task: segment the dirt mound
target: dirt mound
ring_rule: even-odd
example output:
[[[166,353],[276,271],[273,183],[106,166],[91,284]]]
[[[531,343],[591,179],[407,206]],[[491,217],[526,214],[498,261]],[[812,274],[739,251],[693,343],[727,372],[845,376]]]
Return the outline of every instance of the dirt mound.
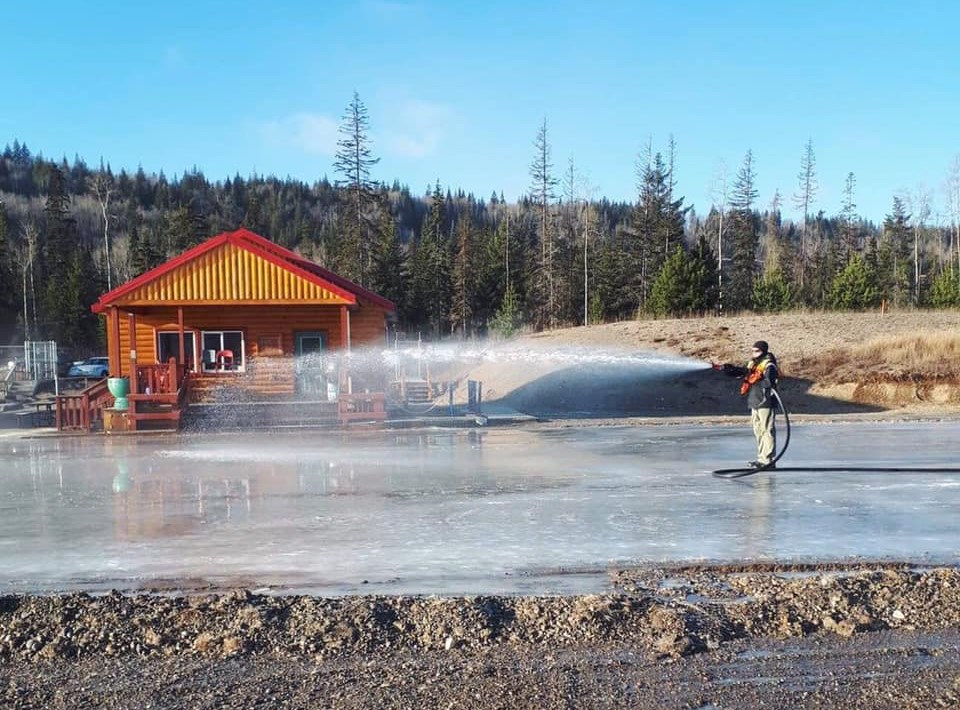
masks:
[[[950,567],[919,571],[896,567],[869,569],[855,567],[797,574],[748,567],[736,572],[716,569],[622,571],[613,575],[621,594],[568,597],[511,597],[487,596],[464,598],[374,597],[321,598],[259,596],[243,591],[221,596],[167,598],[147,595],[125,596],[115,592],[98,598],[80,594],[62,596],[0,597],[0,660],[6,663],[80,659],[92,657],[213,656],[256,655],[324,657],[392,652],[398,649],[449,650],[505,645],[552,648],[597,642],[630,642],[653,656],[683,656],[713,649],[738,638],[799,636],[825,632],[847,636],[859,632],[898,628],[936,630],[960,625],[960,571]]]
[[[892,313],[796,313],[775,315],[646,320],[564,329],[524,336],[513,343],[516,348],[531,347],[543,352],[577,349],[600,352],[642,352],[702,361],[703,371],[668,374],[621,366],[599,367],[542,358],[530,362],[488,363],[475,367],[465,377],[482,381],[485,402],[501,401],[530,415],[561,417],[696,416],[739,414],[745,410],[732,381],[706,369],[709,362],[745,362],[749,345],[760,337],[769,341],[784,373],[780,391],[788,396],[792,412],[817,414],[866,413],[896,408],[900,412],[948,410],[960,402],[960,363],[951,352],[930,352],[919,363],[885,363],[882,353],[865,350],[865,346],[880,339],[912,338],[925,334],[934,341],[960,333],[960,311],[914,311]],[[891,353],[891,357],[903,358],[903,353]]]

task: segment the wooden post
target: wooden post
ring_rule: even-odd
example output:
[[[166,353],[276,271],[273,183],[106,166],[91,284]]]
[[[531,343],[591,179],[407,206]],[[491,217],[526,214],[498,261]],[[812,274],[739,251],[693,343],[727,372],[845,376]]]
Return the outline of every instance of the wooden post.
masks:
[[[110,347],[108,352],[109,362],[109,371],[111,375],[117,377],[122,376],[122,367],[120,337],[120,323],[119,310],[115,307],[111,307],[108,312],[108,342]]]
[[[346,306],[341,306],[339,314],[339,337],[341,350],[345,351],[349,351],[349,329],[348,312]]]
[[[182,306],[178,306],[178,319],[179,341],[179,360],[180,364],[186,365],[185,352],[184,314]]]
[[[130,394],[139,394],[138,384],[136,338],[136,315],[132,312],[128,312],[129,336],[130,388]]]

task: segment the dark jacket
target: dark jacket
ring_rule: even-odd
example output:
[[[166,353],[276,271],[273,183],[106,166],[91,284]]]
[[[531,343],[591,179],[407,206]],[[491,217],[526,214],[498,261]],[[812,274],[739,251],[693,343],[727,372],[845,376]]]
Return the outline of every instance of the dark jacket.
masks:
[[[767,353],[757,358],[751,359],[745,367],[729,364],[723,365],[723,373],[742,378],[746,389],[747,404],[751,409],[770,408],[774,406],[770,391],[776,387],[779,375],[776,357],[771,353]],[[748,382],[748,377],[756,371],[759,375],[759,379],[752,383]]]

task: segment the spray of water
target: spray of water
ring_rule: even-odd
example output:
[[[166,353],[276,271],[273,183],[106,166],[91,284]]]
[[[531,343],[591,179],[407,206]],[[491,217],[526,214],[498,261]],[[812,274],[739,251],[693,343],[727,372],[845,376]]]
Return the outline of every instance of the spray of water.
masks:
[[[566,371],[581,390],[589,389],[591,377],[599,385],[615,376],[625,386],[630,386],[626,378],[646,379],[655,375],[677,375],[709,367],[701,360],[620,346],[570,345],[530,339],[513,341],[455,340],[439,342],[395,342],[391,347],[373,346],[351,348],[351,352],[322,351],[283,361],[279,359],[251,362],[246,377],[257,377],[259,367],[284,367],[279,379],[295,378],[294,398],[304,412],[297,412],[295,404],[271,413],[262,407],[246,406],[253,390],[228,383],[208,393],[208,400],[220,404],[211,422],[196,422],[190,429],[217,429],[241,427],[262,409],[266,424],[277,426],[306,421],[315,409],[315,417],[332,416],[321,410],[325,402],[333,407],[341,393],[385,392],[389,411],[402,415],[481,413],[483,403],[502,398],[521,386]]]

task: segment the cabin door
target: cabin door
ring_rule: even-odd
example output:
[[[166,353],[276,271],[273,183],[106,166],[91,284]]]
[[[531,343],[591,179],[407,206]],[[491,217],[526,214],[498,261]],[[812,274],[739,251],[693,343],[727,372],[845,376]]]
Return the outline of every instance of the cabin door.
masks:
[[[327,333],[318,331],[295,332],[296,392],[306,398],[328,401],[336,399],[336,364],[333,359],[325,356],[327,348]]]

